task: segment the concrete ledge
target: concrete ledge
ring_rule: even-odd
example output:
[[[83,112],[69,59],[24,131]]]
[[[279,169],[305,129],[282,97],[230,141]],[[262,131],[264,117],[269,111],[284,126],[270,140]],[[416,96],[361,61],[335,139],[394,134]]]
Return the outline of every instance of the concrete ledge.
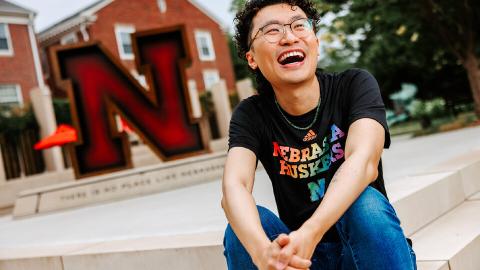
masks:
[[[16,207],[14,208],[13,215],[17,217],[33,215],[38,212],[37,208],[39,203],[39,196],[38,194],[34,194],[34,195],[22,197],[18,198],[16,202]]]
[[[174,189],[215,180],[222,176],[226,153],[215,153],[181,160],[168,162],[153,166],[138,168],[112,174],[84,179],[70,183],[56,185],[22,192],[17,200],[14,211],[14,217],[25,217],[33,214],[49,212],[104,202],[122,199]]]
[[[143,238],[131,239],[117,240],[89,245],[79,249],[73,250],[70,252],[64,254],[68,255],[83,255],[119,253],[137,251],[143,251],[181,249],[204,247],[212,247],[223,248],[223,231],[214,231],[212,232],[206,232],[190,234],[165,236],[141,237]]]
[[[223,256],[223,248],[221,244],[223,236],[223,231],[183,235],[149,237],[134,239],[117,240],[107,242],[61,245],[49,247],[37,247],[9,249],[0,249],[0,270],[46,270],[113,269],[117,270],[128,269],[177,269],[181,270],[194,269],[226,269],[225,260]]]
[[[64,183],[74,183],[74,175],[72,170],[65,170],[58,172],[47,172],[43,174],[30,176],[29,177],[14,179],[8,181],[0,185],[0,208],[6,208],[13,207],[18,194],[28,190]]]
[[[418,270],[450,270],[449,265],[448,267],[448,262],[444,261],[419,261],[418,260],[417,265]]]
[[[206,270],[217,269],[219,270],[226,269],[225,261],[222,256],[223,248],[216,246],[202,246],[198,247],[182,248],[175,249],[140,251],[136,252],[104,253],[100,254],[63,256],[63,270],[83,270],[87,269],[96,270],[110,269],[121,270],[130,270],[134,269],[151,270],[164,269],[187,270],[193,269]]]
[[[67,244],[53,244],[49,246],[34,246],[36,245],[24,247],[0,248],[0,262],[5,261],[18,261],[23,259],[40,258],[48,258],[61,257],[67,254],[93,247],[94,246],[100,243],[85,242],[87,243]],[[2,270],[5,268],[0,268]]]
[[[468,198],[468,200],[480,200],[480,192],[477,193]]]
[[[413,235],[412,238],[414,245],[414,249],[417,255],[417,260],[422,261],[449,261],[450,270],[477,270],[480,265],[480,256],[478,256],[480,249],[480,201],[469,201],[462,204],[448,213]]]
[[[463,190],[461,178],[459,173],[438,173],[436,174],[415,176],[406,178],[387,186],[388,193],[396,211],[402,223],[402,227],[406,235],[410,235],[437,218],[460,204],[464,201],[466,197]]]
[[[0,269],[5,270],[65,270],[63,267],[62,261],[60,257],[46,257],[42,258],[35,258],[16,260],[0,260]]]
[[[476,150],[466,154],[453,158],[447,161],[436,165],[428,169],[426,172],[430,173],[441,172],[450,172],[459,171],[462,178],[463,185],[466,196],[469,196],[480,191],[480,150]]]

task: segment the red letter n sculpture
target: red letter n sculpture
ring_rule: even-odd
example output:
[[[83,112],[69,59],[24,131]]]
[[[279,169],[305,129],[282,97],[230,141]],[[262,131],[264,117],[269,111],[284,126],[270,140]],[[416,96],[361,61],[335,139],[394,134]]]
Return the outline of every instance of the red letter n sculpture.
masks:
[[[74,169],[77,178],[107,173],[132,167],[129,144],[126,134],[118,132],[114,114],[120,114],[162,160],[170,160],[207,152],[207,140],[199,121],[192,116],[186,82],[185,69],[190,60],[189,52],[183,27],[175,27],[160,31],[136,33],[132,37],[133,47],[137,69],[145,75],[149,90],[143,88],[118,61],[98,43],[92,43],[54,48],[52,52],[53,74],[57,86],[66,90],[70,101],[73,124],[78,132],[78,141],[69,148]]]

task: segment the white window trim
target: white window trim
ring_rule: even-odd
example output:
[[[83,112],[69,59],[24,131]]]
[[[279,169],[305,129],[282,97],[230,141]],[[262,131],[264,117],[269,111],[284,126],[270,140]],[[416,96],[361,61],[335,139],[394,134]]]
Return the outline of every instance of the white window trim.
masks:
[[[76,32],[72,32],[62,37],[60,41],[60,44],[63,45],[77,43],[78,41],[78,37]]]
[[[24,102],[22,93],[21,88],[22,87],[18,84],[1,84],[0,85],[6,85],[10,86],[13,85],[15,87],[17,98],[18,96],[18,100],[19,106],[23,106]],[[2,104],[1,102],[0,104]]]
[[[27,25],[31,22],[30,21],[28,18],[22,18],[7,16],[0,16],[0,23],[12,24],[16,24]]]
[[[14,51],[13,49],[11,37],[9,29],[9,25],[8,23],[4,23],[5,27],[5,32],[7,40],[8,50],[0,50],[0,56],[12,56],[14,55]]]
[[[130,33],[134,33],[136,28],[132,25],[115,25],[115,33],[117,44],[118,49],[120,57],[123,60],[133,60],[134,58],[134,54],[132,53],[125,53],[123,49],[121,37],[121,33],[126,33],[124,32]]]
[[[157,0],[157,4],[159,9],[161,13],[165,13],[167,10],[167,5],[166,0]]]
[[[202,61],[215,61],[216,57],[215,56],[215,52],[211,33],[209,31],[201,30],[195,30],[195,37],[197,49],[199,55],[199,59]],[[207,44],[211,53],[210,55],[204,55],[202,49],[200,45],[200,38],[206,38]]]
[[[219,71],[216,69],[206,69],[202,71],[202,73],[204,84],[205,90],[209,91],[213,90],[210,88],[214,85],[210,86],[209,85],[208,87],[206,78],[211,74],[215,74],[218,79],[217,82],[218,83],[221,79]]]

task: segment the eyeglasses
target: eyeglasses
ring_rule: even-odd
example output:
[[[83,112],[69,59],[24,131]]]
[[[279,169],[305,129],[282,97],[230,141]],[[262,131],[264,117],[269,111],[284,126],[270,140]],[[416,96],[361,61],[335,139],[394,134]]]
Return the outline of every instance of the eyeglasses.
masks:
[[[259,29],[251,40],[250,40],[248,48],[250,49],[254,40],[258,37],[258,36],[261,31],[261,35],[268,43],[276,43],[280,41],[284,36],[286,32],[285,26],[289,26],[292,32],[296,37],[301,38],[307,37],[309,35],[313,32],[313,23],[312,19],[305,18],[301,18],[295,20],[288,24],[273,23],[265,25]]]

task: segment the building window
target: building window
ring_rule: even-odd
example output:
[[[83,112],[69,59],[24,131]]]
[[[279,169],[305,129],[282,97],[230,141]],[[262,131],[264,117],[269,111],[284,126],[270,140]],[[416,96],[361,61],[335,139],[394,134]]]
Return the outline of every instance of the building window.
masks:
[[[62,37],[60,41],[61,45],[71,44],[76,43],[78,42],[78,38],[76,32],[72,32]]]
[[[0,84],[0,106],[10,106],[21,105],[23,104],[23,100],[20,86],[15,84]]]
[[[10,56],[13,55],[13,50],[11,42],[11,38],[10,36],[8,24],[2,23],[0,23],[0,55],[6,55]]]
[[[132,46],[131,36],[130,34],[135,32],[135,28],[133,26],[121,25],[116,25],[115,29],[117,44],[119,50],[120,58],[124,60],[133,60],[134,56]]]
[[[211,33],[207,31],[195,31],[195,36],[197,48],[199,53],[199,57],[201,61],[214,61],[215,59],[215,53],[212,40]]]
[[[167,9],[167,5],[166,0],[157,0],[157,2],[159,9],[161,13],[165,13]]]
[[[203,73],[203,77],[205,88],[206,89],[209,91],[210,91],[213,85],[220,81],[220,78],[218,70],[204,70]]]

